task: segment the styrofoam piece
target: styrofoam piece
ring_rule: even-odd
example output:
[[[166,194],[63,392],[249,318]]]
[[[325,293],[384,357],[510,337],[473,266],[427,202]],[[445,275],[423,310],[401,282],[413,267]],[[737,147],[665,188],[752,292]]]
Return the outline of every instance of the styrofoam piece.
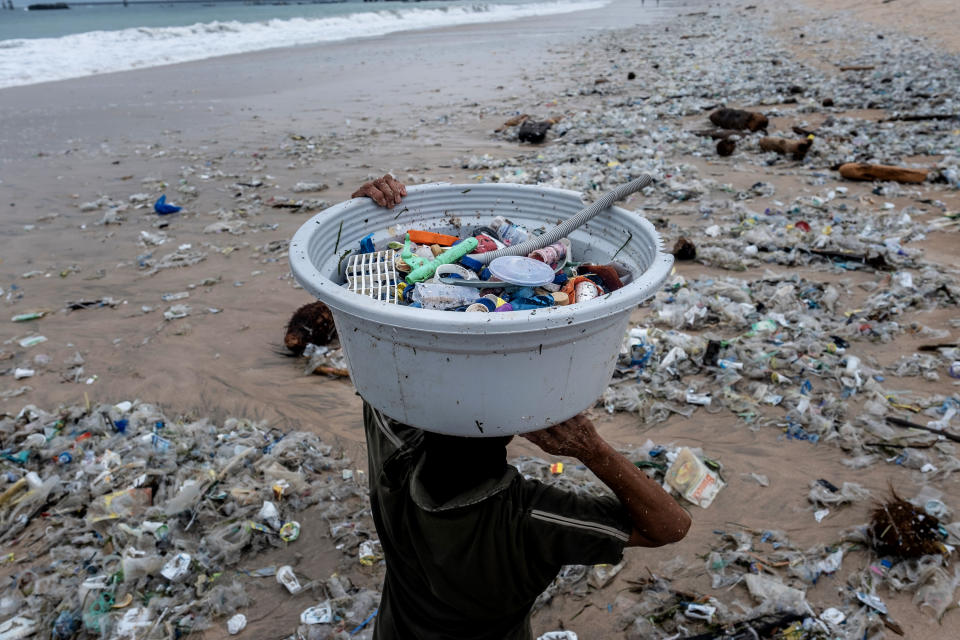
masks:
[[[609,382],[631,311],[660,288],[672,268],[673,257],[663,252],[660,236],[642,215],[617,207],[609,208],[569,235],[575,253],[582,261],[605,265],[615,259],[634,271],[635,279],[623,288],[585,303],[543,309],[482,314],[427,310],[396,305],[357,295],[339,285],[345,276],[339,256],[371,232],[376,246],[401,239],[406,229],[414,228],[453,234],[487,224],[498,214],[530,229],[549,228],[583,209],[579,193],[545,187],[499,183],[463,185],[439,183],[409,187],[402,204],[393,210],[377,207],[369,198],[352,199],[324,210],[305,223],[293,237],[288,255],[296,281],[331,308],[354,385],[363,398],[392,418],[426,430],[463,436],[489,437],[528,432],[563,421],[594,404]]]

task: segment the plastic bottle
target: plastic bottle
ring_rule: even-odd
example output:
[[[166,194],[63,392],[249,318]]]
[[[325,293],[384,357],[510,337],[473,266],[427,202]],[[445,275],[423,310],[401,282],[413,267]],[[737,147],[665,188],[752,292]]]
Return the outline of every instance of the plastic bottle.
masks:
[[[412,301],[427,309],[442,310],[466,306],[476,301],[478,292],[474,289],[468,287],[438,283],[426,283],[418,283],[411,294]]]
[[[593,283],[588,280],[584,280],[575,285],[576,302],[584,302],[596,298],[599,294],[599,288]]]
[[[524,228],[511,222],[503,216],[496,216],[493,221],[492,224],[502,242],[508,246],[511,246],[527,240],[531,234]]]

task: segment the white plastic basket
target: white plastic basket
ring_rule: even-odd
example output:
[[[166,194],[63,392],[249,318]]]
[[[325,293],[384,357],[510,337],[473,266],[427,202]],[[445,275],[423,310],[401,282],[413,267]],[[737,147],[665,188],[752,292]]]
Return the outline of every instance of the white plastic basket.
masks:
[[[488,437],[522,433],[556,424],[591,406],[608,384],[632,309],[659,289],[672,268],[673,256],[663,253],[659,235],[643,216],[616,206],[603,212],[569,235],[577,260],[607,265],[614,258],[635,271],[631,284],[586,303],[537,310],[479,314],[409,308],[359,295],[342,286],[348,258],[370,232],[377,247],[401,238],[409,228],[454,234],[487,224],[498,214],[530,229],[549,228],[583,209],[580,193],[552,188],[507,184],[458,185],[442,183],[410,187],[402,203],[393,209],[382,209],[366,198],[349,200],[322,211],[301,226],[291,241],[289,255],[293,275],[302,286],[331,308],[353,382],[362,397],[392,418],[423,429],[462,436]]]

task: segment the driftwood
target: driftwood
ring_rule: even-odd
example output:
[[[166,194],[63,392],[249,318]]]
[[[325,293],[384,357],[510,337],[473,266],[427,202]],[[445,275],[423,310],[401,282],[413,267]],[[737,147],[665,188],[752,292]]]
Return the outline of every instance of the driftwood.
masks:
[[[496,132],[501,132],[511,127],[516,126],[522,123],[526,120],[532,116],[525,114],[521,114],[511,118],[506,121],[499,127],[494,130]]]
[[[955,119],[960,119],[960,114],[905,114],[888,117],[879,121],[882,122],[905,121],[911,122],[920,121],[939,121]]]
[[[751,131],[765,130],[768,126],[769,122],[767,117],[760,113],[746,111],[744,110],[721,108],[711,113],[709,117],[710,121],[715,125],[722,128],[740,130],[747,129]]]
[[[960,436],[930,427],[918,424],[899,418],[891,416],[887,416],[885,421],[889,424],[904,428],[913,429],[917,429],[929,432],[956,442],[960,442]]]
[[[921,183],[926,181],[928,171],[883,165],[876,165],[865,163],[846,163],[839,167],[840,174],[845,178],[853,180],[886,181],[893,181],[905,183]]]
[[[839,67],[839,71],[867,71],[875,69],[875,65],[847,65]]]
[[[764,137],[759,142],[760,148],[765,151],[774,151],[783,155],[792,155],[794,159],[799,160],[803,159],[812,145],[814,139],[810,138],[802,140],[791,140],[782,138],[768,137]]]
[[[518,137],[519,141],[537,144],[543,142],[549,129],[553,126],[551,121],[534,121],[528,118],[519,126]]]

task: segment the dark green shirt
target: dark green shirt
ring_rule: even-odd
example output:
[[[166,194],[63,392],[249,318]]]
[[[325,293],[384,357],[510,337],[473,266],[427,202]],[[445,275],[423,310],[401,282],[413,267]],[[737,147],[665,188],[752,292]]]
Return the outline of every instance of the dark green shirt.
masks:
[[[633,526],[616,498],[575,495],[522,477],[514,467],[507,465],[502,475],[440,504],[434,502],[418,479],[423,457],[422,431],[391,420],[365,404],[364,418],[369,459],[370,498],[373,517],[386,559],[386,575],[373,639],[377,640],[528,640],[532,637],[529,620],[530,610],[537,596],[549,585],[564,565],[576,564],[587,565],[619,562]]]

